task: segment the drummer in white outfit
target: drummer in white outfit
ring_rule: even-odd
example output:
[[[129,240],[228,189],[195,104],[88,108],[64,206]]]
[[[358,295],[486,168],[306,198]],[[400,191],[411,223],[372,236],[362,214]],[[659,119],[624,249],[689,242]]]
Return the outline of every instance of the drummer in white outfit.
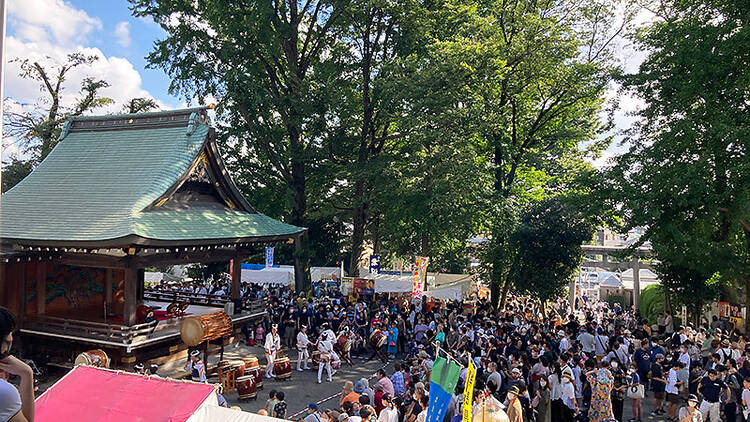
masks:
[[[330,329],[328,323],[323,323],[321,327],[323,330],[321,334],[321,339],[325,338],[333,344],[331,345],[335,344],[336,336],[332,329]],[[340,365],[340,359],[339,355],[335,352],[335,347],[332,347],[330,352],[331,358],[331,365],[333,369],[333,374],[336,374],[337,369]]]
[[[304,369],[310,369],[308,362],[310,355],[307,347],[311,344],[306,333],[307,329],[307,326],[301,324],[301,329],[297,336],[298,359],[297,366],[297,371],[303,371],[302,364],[304,361]]]
[[[278,328],[277,324],[273,324],[271,330],[266,337],[264,346],[266,359],[267,359],[266,376],[268,379],[276,376],[273,374],[274,364],[276,357],[277,351],[281,349],[281,342],[280,337],[278,334]]]
[[[326,333],[322,333],[320,337],[317,344],[318,349],[320,353],[320,360],[318,370],[318,378],[317,380],[318,384],[322,383],[322,376],[323,368],[325,365],[328,375],[328,382],[331,382],[333,373],[332,370],[331,363],[333,348],[332,342],[328,338]]]

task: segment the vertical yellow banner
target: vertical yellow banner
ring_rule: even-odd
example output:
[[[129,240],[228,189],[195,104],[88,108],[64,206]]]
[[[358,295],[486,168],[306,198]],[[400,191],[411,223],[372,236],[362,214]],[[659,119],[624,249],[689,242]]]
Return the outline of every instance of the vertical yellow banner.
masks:
[[[476,368],[471,360],[469,364],[466,378],[464,392],[464,396],[462,418],[462,422],[471,422],[472,415],[473,393],[476,375]]]

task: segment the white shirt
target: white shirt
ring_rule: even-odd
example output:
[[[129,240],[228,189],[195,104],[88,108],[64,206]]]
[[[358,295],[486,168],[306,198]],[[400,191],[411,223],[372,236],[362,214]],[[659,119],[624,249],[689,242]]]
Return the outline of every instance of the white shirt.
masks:
[[[310,343],[308,337],[304,332],[300,331],[297,335],[297,345],[298,349],[305,349]]]
[[[553,401],[561,398],[562,394],[562,386],[558,378],[557,374],[553,373],[548,378],[548,380],[551,392],[550,393],[550,400]]]
[[[667,383],[665,388],[665,392],[673,394],[678,394],[678,390],[676,386],[677,381],[678,383],[677,370],[676,372],[673,368],[669,370],[667,378]]]
[[[280,338],[278,334],[274,335],[271,331],[266,336],[264,347],[267,353],[270,351],[275,352],[281,348],[280,342]]]
[[[595,348],[595,352],[596,356],[604,356],[606,353],[606,347],[608,343],[609,340],[607,336],[603,335],[597,335],[595,338],[594,346]]]
[[[387,407],[382,409],[380,414],[378,418],[378,422],[398,422],[398,411],[394,408]]]
[[[589,353],[593,353],[595,350],[595,339],[593,335],[587,332],[583,332],[576,338],[581,344],[583,352]]]
[[[9,420],[19,412],[21,411],[22,404],[19,391],[11,384],[4,380],[0,379],[0,405],[2,406],[0,409],[0,421],[5,422]]]
[[[679,357],[679,361],[685,364],[686,369],[690,370],[690,366],[691,360],[690,355],[687,353],[681,353]]]
[[[564,403],[568,408],[573,409],[576,407],[574,403],[575,397],[575,390],[572,382],[562,383],[562,393],[561,398]]]
[[[567,351],[570,347],[567,337],[563,337],[560,341],[559,346],[559,351],[562,352]]]

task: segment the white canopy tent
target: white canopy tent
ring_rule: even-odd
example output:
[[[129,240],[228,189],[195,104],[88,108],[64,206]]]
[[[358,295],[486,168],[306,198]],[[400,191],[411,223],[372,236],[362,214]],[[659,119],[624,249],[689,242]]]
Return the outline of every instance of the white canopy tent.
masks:
[[[311,282],[315,282],[327,279],[332,279],[334,274],[339,281],[342,275],[340,267],[310,267]]]
[[[428,273],[426,280],[427,284],[427,289],[425,293],[427,296],[445,300],[459,300],[470,294],[474,276],[465,274],[456,274]],[[386,272],[382,272],[379,274],[371,274],[365,270],[360,271],[360,278],[371,279],[375,281],[375,293],[398,293],[411,292],[413,287],[413,275],[410,271],[400,273]]]
[[[271,285],[282,286],[294,285],[294,267],[285,265],[284,266],[265,268],[258,270],[247,269],[243,268],[241,274],[241,282],[250,283],[269,286]]]
[[[285,422],[285,420],[268,416],[264,416],[253,413],[211,405],[213,406],[204,406],[200,408],[194,413],[190,417],[186,422],[213,422],[217,421],[224,422]]]

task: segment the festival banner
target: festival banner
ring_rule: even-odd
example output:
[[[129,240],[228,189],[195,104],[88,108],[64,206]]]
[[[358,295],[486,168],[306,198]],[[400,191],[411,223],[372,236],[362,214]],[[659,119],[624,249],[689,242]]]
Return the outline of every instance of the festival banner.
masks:
[[[379,274],[380,272],[381,267],[380,262],[380,255],[371,255],[369,259],[369,273],[373,274]]]
[[[269,268],[273,267],[274,263],[274,247],[266,247],[265,252],[265,268]]]
[[[472,416],[473,393],[476,376],[476,368],[470,359],[467,373],[464,391],[464,400],[462,408],[462,422],[471,422]]]
[[[429,257],[421,257],[417,256],[415,260],[414,278],[413,287],[412,293],[413,297],[421,297],[424,293],[424,282],[426,278],[427,269],[429,262]]]
[[[434,362],[431,374],[429,402],[425,422],[442,422],[459,379],[460,373],[460,367],[454,363],[448,361],[442,357],[437,357]]]

